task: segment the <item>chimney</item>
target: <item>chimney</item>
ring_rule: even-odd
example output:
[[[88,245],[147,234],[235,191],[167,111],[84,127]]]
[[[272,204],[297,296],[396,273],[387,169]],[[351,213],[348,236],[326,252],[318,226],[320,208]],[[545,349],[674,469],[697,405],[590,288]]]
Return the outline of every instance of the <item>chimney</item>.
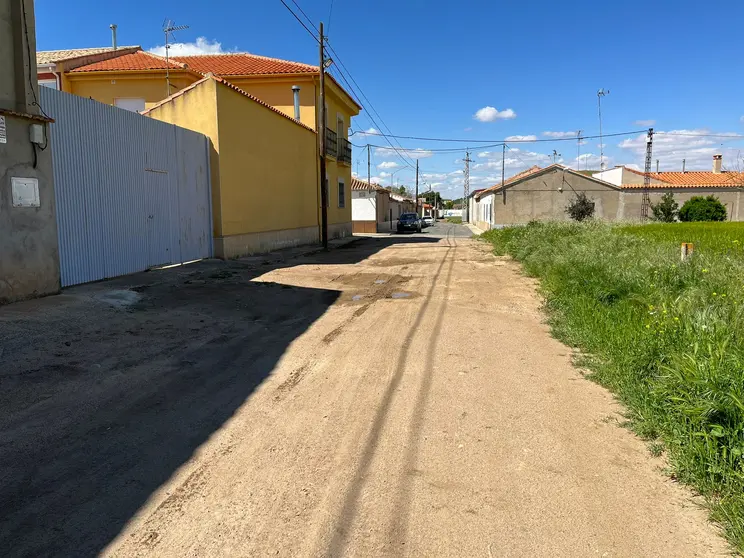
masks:
[[[682,164],[682,172],[684,175],[685,171],[686,163],[686,159],[683,159]]]
[[[713,165],[712,172],[718,174],[722,173],[722,155],[720,154],[717,154],[713,155]]]
[[[292,88],[294,100],[294,118],[299,121],[300,119],[300,87],[295,84]]]
[[[114,51],[117,50],[117,26],[116,24],[112,24],[108,27],[110,27],[112,36],[112,46]]]

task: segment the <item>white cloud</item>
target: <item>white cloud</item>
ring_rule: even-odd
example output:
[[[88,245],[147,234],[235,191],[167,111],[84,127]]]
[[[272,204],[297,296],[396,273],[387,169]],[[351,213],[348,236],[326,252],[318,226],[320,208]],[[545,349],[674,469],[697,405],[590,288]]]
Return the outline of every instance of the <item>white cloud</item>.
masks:
[[[511,136],[505,137],[505,141],[510,142],[508,141],[515,142],[522,142],[533,141],[537,139],[537,136],[533,135],[515,135]]]
[[[490,106],[487,106],[480,109],[474,114],[473,118],[482,122],[493,122],[498,120],[513,119],[518,115],[510,108],[500,111],[495,108]]]
[[[463,130],[466,132],[469,132],[473,130],[473,128],[471,127],[467,127]],[[744,116],[742,118],[744,121]]]
[[[399,163],[392,161],[386,161],[377,165],[378,168],[385,169],[390,169],[397,168],[401,166]]]
[[[578,158],[578,167],[577,164],[577,158],[575,157],[569,161],[563,163],[572,168],[580,170],[600,170],[600,160],[601,158],[599,154],[589,153],[582,153]],[[609,156],[605,155],[602,160],[605,166],[605,169],[611,169],[614,165],[613,158]]]
[[[412,159],[421,159],[433,156],[433,152],[419,148],[415,149],[399,149],[395,150],[391,148],[380,147],[375,149],[375,155],[382,157],[391,157],[396,155],[396,153]]]
[[[169,52],[169,56],[189,56],[194,55],[217,54],[224,53],[221,43],[215,40],[211,42],[206,37],[198,37],[195,42],[187,43],[174,43],[170,44]],[[161,56],[165,56],[165,46],[161,45],[152,48],[149,52]]]
[[[543,136],[557,139],[562,138],[576,137],[578,132],[574,131],[559,132],[557,131],[545,131],[541,133]]]
[[[379,131],[373,127],[370,127],[369,129],[359,132],[357,132],[353,135],[363,137],[373,135],[379,135]]]
[[[730,139],[706,137],[701,134],[714,134],[720,136],[736,136],[731,132],[711,132],[705,129],[694,129],[692,130],[673,130],[666,132],[658,132],[654,134],[652,151],[653,167],[655,171],[655,162],[658,158],[660,170],[681,170],[684,158],[686,170],[710,170],[712,166],[712,155],[721,153],[724,157],[723,164],[724,168],[734,169],[739,156],[740,148],[721,145],[727,141],[733,141],[739,139],[734,137]],[[640,134],[633,138],[627,138],[618,145],[632,158],[631,163],[639,165],[643,164],[645,158],[646,144],[646,134]]]
[[[656,121],[651,119],[647,120],[637,120],[634,122],[634,126],[635,125],[643,127],[649,127],[655,125]]]
[[[447,173],[424,173],[423,172],[422,177],[427,180],[442,180],[447,178]]]

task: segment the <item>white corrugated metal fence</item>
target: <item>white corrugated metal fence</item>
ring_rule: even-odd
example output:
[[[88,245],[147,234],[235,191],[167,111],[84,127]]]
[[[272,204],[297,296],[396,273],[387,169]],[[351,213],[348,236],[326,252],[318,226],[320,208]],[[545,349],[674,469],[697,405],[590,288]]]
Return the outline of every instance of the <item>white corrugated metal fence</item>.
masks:
[[[41,103],[46,113],[56,121],[50,125],[50,132],[60,251],[62,285],[66,286],[108,278],[144,270],[152,266],[190,261],[212,256],[211,201],[208,140],[201,134],[94,101],[42,87]]]

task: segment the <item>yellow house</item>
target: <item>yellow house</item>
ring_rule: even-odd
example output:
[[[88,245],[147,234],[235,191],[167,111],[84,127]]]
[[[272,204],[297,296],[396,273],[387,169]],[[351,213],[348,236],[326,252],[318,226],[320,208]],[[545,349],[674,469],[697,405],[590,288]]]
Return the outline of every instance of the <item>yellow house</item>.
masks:
[[[230,115],[222,113],[239,105],[225,100],[239,92],[227,86],[234,85],[244,98],[259,100],[263,109],[272,108],[275,116],[283,115],[294,125],[301,124],[313,131],[318,129],[319,70],[317,66],[243,53],[162,58],[134,47],[125,47],[117,50],[105,49],[100,58],[80,63],[81,57],[73,58],[73,63],[57,62],[57,84],[62,90],[130,110],[145,112],[150,116],[204,133],[212,139],[216,153],[222,158],[225,136],[217,131],[228,122]],[[326,126],[329,238],[352,235],[351,202],[351,145],[347,138],[351,120],[362,108],[332,77],[326,76]],[[268,182],[251,179],[240,183],[242,188],[272,189],[273,176],[284,173],[284,167],[298,164],[288,156],[287,139],[296,136],[296,130],[287,136],[279,135],[284,140],[267,145],[271,152],[263,151],[263,158],[250,157],[254,166],[241,166],[243,176],[264,176]],[[229,257],[239,254],[237,240],[225,241],[221,236],[254,235],[259,231],[271,232],[278,222],[248,224],[245,220],[224,219],[220,221],[215,216],[215,253]],[[215,76],[216,90],[225,90],[215,102],[219,114],[212,116],[212,131],[208,134],[206,122],[194,123],[205,118],[193,115],[195,100],[206,86],[204,76]],[[229,144],[256,149],[262,140],[265,144],[277,134],[250,120],[243,119],[242,135],[229,138]],[[309,163],[315,174],[315,191],[319,199],[319,161],[316,135],[315,160]],[[232,188],[235,177],[232,172],[226,178],[220,161],[220,189]],[[265,240],[242,244],[243,253],[262,250],[268,244]],[[161,102],[186,90],[190,91],[186,98],[170,103],[179,109],[164,108]],[[306,229],[306,221],[301,219],[294,223],[296,229]],[[318,233],[320,210],[317,202],[315,228]],[[198,83],[200,92],[194,96],[189,88]],[[41,52],[36,56],[49,60],[49,53]],[[267,118],[266,124],[280,122],[274,118]],[[230,228],[242,221],[242,230]],[[284,245],[278,234],[276,246]],[[215,200],[225,192],[214,193]]]

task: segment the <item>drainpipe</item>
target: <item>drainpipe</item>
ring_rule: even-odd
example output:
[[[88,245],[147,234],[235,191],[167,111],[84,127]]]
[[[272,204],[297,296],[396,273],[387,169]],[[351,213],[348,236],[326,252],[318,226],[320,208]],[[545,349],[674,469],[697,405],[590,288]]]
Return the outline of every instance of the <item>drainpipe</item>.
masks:
[[[112,46],[114,51],[118,50],[117,49],[117,24],[112,24],[108,27],[110,27],[112,35]]]
[[[300,119],[300,95],[299,97],[300,91],[300,86],[294,85],[292,87],[294,102],[294,118],[299,121]]]

